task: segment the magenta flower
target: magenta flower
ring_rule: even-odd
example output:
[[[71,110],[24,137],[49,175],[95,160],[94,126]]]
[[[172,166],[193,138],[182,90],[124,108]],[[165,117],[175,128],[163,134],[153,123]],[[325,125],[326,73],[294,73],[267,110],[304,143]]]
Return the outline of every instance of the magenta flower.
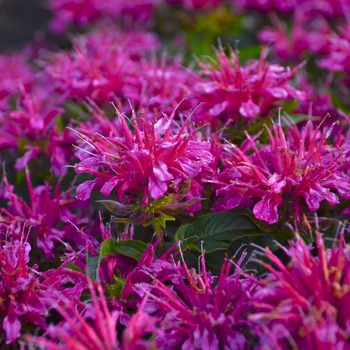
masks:
[[[349,57],[350,49],[350,42],[349,38],[350,30],[350,25],[347,25],[339,29],[337,33],[332,33],[329,39],[330,47],[327,55],[320,60],[319,65],[322,68],[328,69],[331,72],[345,72],[349,77],[350,73],[350,61]]]
[[[17,95],[21,88],[25,89],[30,91],[33,85],[35,78],[35,74],[34,70],[27,62],[30,57],[29,52],[23,50],[23,52],[12,54],[2,54],[0,57],[0,69],[2,72],[2,76],[0,84],[0,112],[4,112],[10,109],[9,101],[9,97]]]
[[[286,24],[280,21],[277,16],[272,16],[272,21],[273,27],[266,27],[261,30],[258,35],[260,42],[267,45],[272,45],[275,53],[278,58],[285,61],[299,61],[305,58],[307,53],[324,55],[329,52],[330,49],[329,36],[332,32],[331,28],[327,21],[321,17],[314,18],[310,20],[301,9],[294,13],[293,23],[289,32],[286,25]]]
[[[199,79],[196,73],[190,69],[182,66],[182,57],[179,56],[171,59],[164,53],[159,60],[155,57],[142,59],[134,65],[133,72],[130,72],[130,76],[123,87],[123,95],[128,98],[139,111],[145,113],[148,119],[159,118],[163,112],[170,114],[177,105],[177,112],[185,112],[196,108],[199,104],[198,100],[192,95],[192,88]]]
[[[12,240],[20,240],[22,232],[19,227],[26,230],[32,229],[36,234],[36,244],[44,253],[47,258],[51,259],[55,259],[55,244],[63,239],[68,241],[77,243],[81,242],[81,238],[75,234],[75,228],[69,223],[74,221],[77,225],[81,223],[86,223],[86,218],[80,218],[72,212],[72,208],[85,208],[87,203],[77,201],[70,195],[71,189],[65,192],[61,192],[59,183],[53,193],[48,183],[34,188],[30,179],[28,170],[26,170],[26,177],[30,200],[29,204],[16,194],[5,176],[3,180],[7,190],[5,197],[8,201],[8,209],[2,209],[3,221],[7,224],[5,229],[12,233]],[[31,235],[29,239],[32,243]]]
[[[97,296],[93,286],[89,286],[92,298],[92,304],[85,304],[84,312],[80,312],[69,303],[65,307],[59,306],[58,310],[65,320],[61,323],[51,327],[48,334],[54,340],[49,340],[48,337],[35,337],[27,336],[26,341],[30,344],[40,345],[49,350],[54,350],[63,349],[74,350],[78,349],[85,350],[111,350],[128,349],[133,350],[154,349],[154,341],[150,340],[144,340],[144,337],[155,332],[155,318],[144,313],[142,304],[136,314],[132,316],[129,323],[122,332],[122,342],[118,341],[119,335],[117,329],[118,323],[121,313],[120,311],[110,311],[106,300],[103,293],[101,285],[98,285],[99,294]]]
[[[210,9],[218,7],[223,1],[221,0],[166,0],[164,1],[170,4],[180,4],[184,5],[187,9],[191,10],[198,9]]]
[[[66,173],[65,165],[74,158],[71,146],[72,140],[67,133],[60,132],[57,123],[57,117],[65,111],[59,106],[62,101],[50,88],[44,88],[45,83],[51,86],[49,81],[45,78],[36,80],[36,87],[32,89],[32,93],[27,92],[22,88],[16,102],[17,104],[15,109],[0,113],[0,150],[7,149],[19,151],[22,156],[17,159],[15,166],[16,170],[23,170],[31,161],[40,157],[48,158],[51,162],[52,168],[56,175],[60,176]]]
[[[20,335],[21,329],[21,322],[27,321],[37,326],[45,327],[46,325],[43,317],[47,311],[47,309],[40,300],[40,293],[38,293],[40,286],[34,275],[30,271],[27,265],[29,261],[29,252],[31,248],[28,242],[24,243],[17,241],[11,243],[1,244],[0,253],[1,260],[0,269],[0,326],[6,335],[6,344],[14,343]]]
[[[73,304],[79,301],[82,292],[86,287],[86,277],[82,274],[65,268],[71,259],[62,264],[57,270],[49,270],[44,273],[38,272],[35,264],[32,269],[28,267],[29,258],[29,254],[31,247],[28,242],[23,243],[23,236],[21,241],[16,240],[0,245],[0,328],[6,333],[6,344],[12,344],[17,340],[26,324],[37,326],[44,330],[48,329],[45,318],[52,307],[52,300],[58,300],[58,296],[64,295],[67,300]],[[66,287],[67,283],[74,283],[74,287]]]
[[[132,121],[133,133],[128,125],[126,115],[118,113],[118,126],[114,125],[105,118],[99,117],[100,121],[109,125],[109,135],[93,134],[88,130],[77,133],[86,152],[79,151],[78,157],[82,160],[74,166],[77,173],[91,173],[96,179],[86,181],[77,187],[77,199],[82,200],[88,199],[93,191],[100,190],[104,196],[114,195],[118,202],[110,203],[104,202],[111,211],[118,216],[127,217],[124,221],[139,223],[150,223],[155,219],[167,218],[173,220],[169,215],[178,213],[201,198],[197,195],[203,191],[198,190],[202,178],[205,174],[209,177],[213,170],[211,166],[213,159],[211,152],[211,142],[196,138],[195,130],[187,131],[189,118],[179,131],[172,132],[174,113],[169,117],[165,115],[155,123],[148,125],[143,115],[137,117],[133,110],[132,115]]]
[[[348,349],[349,327],[350,321],[348,311],[350,296],[349,289],[350,265],[350,252],[344,241],[344,234],[340,235],[339,243],[330,249],[325,249],[320,232],[317,235],[316,241],[317,253],[315,257],[309,252],[312,248],[307,246],[298,235],[295,242],[290,242],[290,248],[282,248],[291,259],[286,267],[268,248],[264,250],[265,254],[274,266],[261,262],[270,273],[261,281],[257,282],[260,286],[252,296],[253,312],[247,316],[252,323],[255,335],[259,337],[259,349],[271,348],[278,349],[288,349],[292,348],[305,349]]]
[[[226,160],[224,170],[219,176],[223,180],[217,193],[219,198],[214,209],[222,211],[230,210],[240,205],[252,208],[254,216],[258,219],[272,224],[289,221],[300,223],[304,216],[318,210],[326,201],[333,206],[339,204],[339,197],[350,200],[350,195],[347,189],[350,184],[350,178],[347,171],[350,167],[348,145],[337,146],[327,145],[326,138],[332,130],[325,131],[319,137],[319,128],[314,129],[311,122],[301,131],[293,127],[287,140],[281,125],[274,125],[273,133],[269,131],[270,145],[264,146],[259,149],[252,137],[247,136],[248,146],[244,151],[234,145],[230,154],[230,158]],[[250,157],[246,154],[250,149],[253,153]]]
[[[158,330],[155,335],[158,349],[217,349],[221,348],[242,349],[248,346],[245,337],[240,330],[248,325],[243,316],[248,310],[249,293],[253,291],[253,284],[248,280],[241,279],[241,274],[238,267],[232,275],[231,272],[232,262],[226,259],[215,284],[216,278],[206,271],[204,257],[204,253],[200,259],[200,271],[189,270],[185,262],[171,264],[164,260],[157,260],[136,268],[130,279],[134,282],[133,290],[140,295],[147,295],[149,299],[148,310],[155,312],[158,318]],[[240,264],[246,255],[243,255]],[[125,288],[128,288],[128,280]],[[126,296],[123,290],[123,296]]]
[[[250,10],[255,10],[266,13],[274,11],[286,14],[290,14],[297,10],[301,9],[311,18],[315,18],[316,15],[322,15],[328,18],[339,17],[344,17],[348,13],[350,6],[348,0],[290,0],[281,2],[277,0],[231,0],[232,3],[238,7]]]
[[[81,27],[87,26],[99,19],[120,19],[123,17],[130,17],[139,21],[147,21],[151,16],[157,0],[136,0],[130,3],[122,0],[89,0],[85,1],[73,0],[49,0],[49,7],[56,17],[50,22],[51,30],[58,34],[64,33],[68,26],[72,24]]]
[[[286,100],[304,100],[305,94],[297,90],[290,85],[289,81],[295,73],[303,64],[298,66],[292,70],[287,69],[276,64],[269,64],[266,62],[267,50],[263,50],[259,60],[250,62],[244,67],[240,67],[238,57],[231,50],[231,58],[227,57],[221,47],[217,52],[218,63],[216,68],[212,63],[200,62],[201,72],[204,77],[202,81],[194,86],[194,92],[200,101],[205,103],[203,107],[206,111],[196,117],[194,121],[201,122],[209,121],[213,126],[224,125],[240,122],[245,125],[250,121],[265,117],[270,114],[271,110],[277,106],[282,104]]]
[[[46,72],[53,80],[53,84],[57,91],[77,102],[85,101],[91,99],[98,104],[108,103],[116,97],[121,98],[123,97],[124,86],[128,83],[131,78],[135,80],[139,73],[138,64],[141,56],[148,52],[153,51],[158,48],[159,44],[154,34],[137,31],[132,31],[124,33],[116,29],[116,27],[111,25],[105,25],[92,32],[77,38],[73,41],[73,47],[72,51],[55,53],[48,56],[46,60],[41,62]],[[142,74],[147,73],[143,70]]]

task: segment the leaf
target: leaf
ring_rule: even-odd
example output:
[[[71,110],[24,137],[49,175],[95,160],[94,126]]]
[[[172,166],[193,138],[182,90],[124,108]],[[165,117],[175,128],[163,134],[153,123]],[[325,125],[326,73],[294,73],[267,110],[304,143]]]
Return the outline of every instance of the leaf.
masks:
[[[96,256],[91,256],[89,252],[87,255],[87,265],[89,273],[90,276],[93,281],[96,281],[98,264],[98,257]]]
[[[67,268],[72,270],[80,272],[84,274],[85,274],[85,271],[77,266],[71,263],[69,263],[65,266],[67,266]]]
[[[118,301],[121,297],[121,294],[126,282],[126,280],[125,279],[114,276],[114,281],[113,285],[109,285],[109,284],[106,285],[107,291],[110,296],[114,296]]]
[[[311,117],[305,114],[292,114],[284,113],[287,117],[289,120],[293,120],[294,124],[297,124],[303,121],[313,120],[316,121],[320,119],[319,117]],[[289,124],[282,120],[282,126],[287,127],[289,127]]]
[[[98,259],[100,262],[104,257],[109,255],[120,254],[139,260],[141,257],[147,245],[147,244],[141,241],[135,240],[130,240],[116,241],[111,238],[107,238],[102,245]]]
[[[191,245],[196,244],[203,240],[206,252],[212,252],[221,249],[227,249],[233,241],[246,236],[259,235],[267,234],[262,231],[247,217],[245,213],[239,212],[227,212],[223,213],[211,213],[201,217],[192,223],[181,226],[175,235],[175,242],[184,239],[182,246],[187,247]],[[198,245],[196,245],[197,249],[199,250]]]

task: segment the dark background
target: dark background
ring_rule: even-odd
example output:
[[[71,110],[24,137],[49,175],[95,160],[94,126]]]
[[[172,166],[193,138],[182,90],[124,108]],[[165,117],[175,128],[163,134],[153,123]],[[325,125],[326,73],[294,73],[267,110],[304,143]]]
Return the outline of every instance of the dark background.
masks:
[[[11,51],[22,47],[25,43],[32,42],[35,38],[44,38],[49,42],[54,42],[59,44],[59,38],[56,38],[48,29],[47,25],[52,16],[49,10],[46,8],[47,4],[47,0],[0,0],[0,52]]]

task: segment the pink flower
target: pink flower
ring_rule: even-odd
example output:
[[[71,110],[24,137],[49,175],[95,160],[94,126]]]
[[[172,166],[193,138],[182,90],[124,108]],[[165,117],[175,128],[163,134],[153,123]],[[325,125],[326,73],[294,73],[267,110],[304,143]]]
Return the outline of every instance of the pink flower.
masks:
[[[26,343],[44,346],[48,350],[66,349],[71,350],[81,349],[90,350],[101,349],[114,350],[125,349],[135,350],[148,349],[150,350],[154,348],[154,340],[144,340],[144,337],[156,331],[155,324],[156,319],[143,311],[143,305],[141,305],[138,311],[131,318],[123,332],[118,332],[116,327],[120,328],[118,323],[121,313],[120,311],[110,311],[101,286],[102,285],[98,285],[98,296],[93,286],[89,286],[92,298],[92,304],[85,304],[84,312],[79,312],[72,304],[68,303],[64,307],[60,306],[58,310],[65,320],[59,325],[52,326],[49,332],[50,336],[55,342],[44,337],[36,337],[26,336]],[[119,333],[123,335],[121,343],[118,341]],[[61,302],[64,302],[64,297]]]
[[[157,39],[152,33],[132,31],[127,33],[123,33],[111,25],[106,25],[86,35],[78,37],[73,43],[73,50],[70,52],[60,52],[49,55],[46,60],[41,62],[47,74],[52,78],[54,89],[69,98],[77,102],[85,101],[90,98],[96,103],[101,104],[110,102],[116,96],[119,98],[123,97],[123,92],[124,86],[129,81],[130,76],[134,77],[135,66],[139,60],[141,55],[155,49],[159,46]]]
[[[74,227],[68,222],[82,223],[86,223],[86,219],[80,218],[70,210],[73,208],[83,208],[89,203],[77,202],[70,194],[71,189],[61,193],[60,184],[58,184],[53,193],[48,183],[34,188],[31,181],[28,170],[26,170],[26,177],[29,194],[29,204],[16,194],[7,179],[6,174],[3,180],[7,191],[4,197],[9,201],[7,209],[2,209],[3,219],[2,221],[7,223],[6,230],[10,230],[12,240],[17,240],[21,239],[22,231],[18,229],[18,226],[26,230],[33,230],[36,234],[36,244],[44,253],[47,258],[54,259],[55,255],[55,244],[63,239],[77,243],[81,242],[81,238],[75,234]],[[32,238],[28,239],[32,242]]]
[[[158,330],[155,335],[158,349],[202,349],[206,350],[223,348],[242,349],[248,346],[245,337],[241,332],[247,324],[243,316],[249,309],[249,295],[253,290],[253,284],[248,280],[241,279],[239,267],[231,274],[232,262],[226,258],[216,282],[214,282],[216,278],[206,271],[204,253],[200,258],[200,269],[197,273],[194,269],[189,270],[185,262],[174,264],[170,268],[163,264],[163,269],[172,271],[167,274],[158,273],[162,265],[158,265],[159,270],[155,269],[155,274],[152,282],[146,282],[135,284],[134,288],[137,293],[147,295],[150,301],[149,308],[157,308],[158,322]],[[152,277],[152,265],[142,269]],[[244,253],[238,264],[239,266],[245,257]]]
[[[350,51],[350,42],[349,38],[350,30],[350,24],[338,29],[338,32],[332,34],[329,39],[330,47],[327,55],[320,60],[319,65],[321,68],[325,68],[331,72],[345,72],[349,77],[350,73],[350,61],[349,57]]]
[[[6,112],[10,109],[9,101],[9,97],[17,95],[20,89],[23,88],[30,91],[33,85],[35,78],[35,74],[34,70],[27,62],[30,57],[29,52],[23,50],[23,52],[12,54],[2,54],[0,57],[0,69],[2,72],[2,76],[0,84],[0,111]]]
[[[211,142],[196,138],[195,129],[187,131],[189,118],[183,125],[179,131],[173,131],[173,124],[175,110],[169,118],[166,114],[156,122],[149,125],[142,114],[138,118],[133,110],[132,115],[132,132],[125,115],[118,112],[117,127],[104,118],[99,117],[100,121],[110,127],[108,137],[97,133],[93,134],[88,129],[77,133],[86,152],[79,152],[80,162],[75,165],[76,173],[89,173],[95,176],[94,180],[88,180],[77,187],[77,199],[84,200],[90,197],[92,191],[100,190],[104,196],[114,195],[120,204],[115,203],[115,215],[127,217],[135,214],[134,218],[138,223],[149,222],[163,215],[180,213],[185,207],[198,201],[198,186],[201,186],[202,176],[210,176],[213,170],[211,166],[213,159],[211,152]],[[187,201],[190,195],[192,200]]]
[[[302,131],[293,126],[287,140],[281,125],[274,125],[273,133],[269,131],[270,145],[263,146],[259,149],[253,139],[247,135],[247,140],[250,147],[245,146],[245,152],[234,145],[230,155],[230,159],[225,160],[225,166],[218,178],[224,180],[217,191],[218,199],[215,206],[216,210],[224,211],[229,210],[240,205],[252,208],[254,216],[258,219],[273,224],[281,220],[282,222],[289,221],[299,223],[304,216],[316,211],[326,201],[333,206],[339,204],[339,197],[346,199],[350,198],[349,192],[344,189],[350,186],[349,167],[349,153],[347,143],[340,146],[327,145],[326,138],[331,133],[331,129],[326,131],[319,135],[319,128],[314,129],[310,121]],[[249,156],[245,153],[251,150],[253,154]]]
[[[151,16],[157,0],[135,0],[131,3],[120,0],[89,0],[85,1],[73,0],[49,0],[49,8],[54,12],[55,18],[50,22],[51,30],[58,34],[62,34],[69,25],[75,25],[81,27],[89,25],[99,19],[107,19],[105,18],[120,19],[123,17],[130,17],[139,21],[147,21]]]
[[[51,165],[56,175],[60,176],[65,174],[66,170],[65,166],[68,160],[72,160],[73,154],[71,147],[72,139],[70,139],[68,134],[60,131],[57,125],[58,116],[65,111],[60,106],[60,98],[49,88],[44,88],[44,84],[51,84],[44,77],[43,81],[36,81],[36,87],[32,89],[32,93],[23,90],[23,85],[16,102],[17,104],[15,109],[4,112],[0,112],[0,150],[4,149],[17,150],[23,155],[17,159],[15,166],[16,170],[22,170],[33,160],[42,156],[50,160],[51,164],[48,162],[49,167]]]
[[[316,54],[324,54],[330,51],[329,37],[332,32],[329,24],[324,18],[318,17],[310,19],[301,9],[295,12],[293,19],[293,24],[289,32],[286,27],[286,24],[280,21],[277,16],[271,16],[273,27],[266,27],[259,32],[258,36],[260,41],[264,44],[272,46],[277,57],[282,60],[287,61],[299,61],[303,59],[307,53]]]
[[[316,15],[322,15],[329,18],[338,17],[344,17],[349,10],[350,5],[347,0],[290,0],[281,2],[277,0],[231,0],[233,4],[237,5],[239,7],[250,10],[255,10],[267,13],[273,11],[290,14],[299,9],[306,13],[311,18],[315,18]]]
[[[240,67],[238,57],[231,50],[231,57],[227,58],[221,46],[216,54],[218,59],[217,67],[211,63],[200,62],[201,74],[204,76],[203,81],[194,85],[194,93],[200,102],[206,102],[202,108],[205,112],[195,117],[195,121],[200,122],[208,121],[214,126],[231,124],[238,125],[245,125],[250,121],[263,118],[270,114],[271,110],[279,105],[283,105],[283,101],[296,99],[304,100],[305,94],[293,88],[289,83],[289,81],[295,73],[303,64],[298,66],[292,70],[287,69],[276,64],[269,64],[266,62],[267,50],[263,50],[259,61],[251,61],[244,67]]]
[[[0,329],[2,328],[6,335],[6,344],[13,344],[20,337],[22,324],[29,324],[39,327],[43,330],[47,330],[46,318],[50,309],[52,308],[52,301],[63,295],[70,303],[74,304],[79,301],[82,292],[86,287],[86,277],[82,274],[65,268],[71,259],[68,260],[55,270],[49,270],[44,273],[38,272],[36,264],[30,269],[28,265],[31,247],[28,242],[13,240],[13,243],[8,242],[1,244],[0,251]],[[67,283],[73,283],[75,287],[66,287]]]
[[[339,243],[329,249],[325,249],[320,232],[316,234],[317,256],[310,254],[311,247],[307,246],[298,235],[295,242],[291,241],[289,249],[282,247],[290,259],[287,266],[267,248],[264,253],[270,260],[273,265],[261,262],[269,273],[262,281],[257,282],[260,286],[252,296],[253,312],[247,316],[252,323],[255,335],[259,337],[259,348],[287,349],[291,347],[302,349],[339,349],[348,347],[349,328],[350,320],[347,311],[350,298],[349,288],[350,266],[350,252],[344,241],[344,234],[340,235]]]

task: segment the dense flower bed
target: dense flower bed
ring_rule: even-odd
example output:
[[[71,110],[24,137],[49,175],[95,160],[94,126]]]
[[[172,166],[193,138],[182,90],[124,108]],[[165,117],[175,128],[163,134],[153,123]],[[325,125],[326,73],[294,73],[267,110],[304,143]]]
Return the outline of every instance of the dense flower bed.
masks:
[[[348,218],[350,214],[350,131],[349,126],[350,44],[348,15],[350,4],[348,0],[243,1],[235,0],[48,0],[46,4],[53,14],[49,29],[70,40],[71,46],[65,49],[34,43],[0,55],[0,157],[3,165],[0,186],[0,349],[208,349],[350,349],[350,255]]]

